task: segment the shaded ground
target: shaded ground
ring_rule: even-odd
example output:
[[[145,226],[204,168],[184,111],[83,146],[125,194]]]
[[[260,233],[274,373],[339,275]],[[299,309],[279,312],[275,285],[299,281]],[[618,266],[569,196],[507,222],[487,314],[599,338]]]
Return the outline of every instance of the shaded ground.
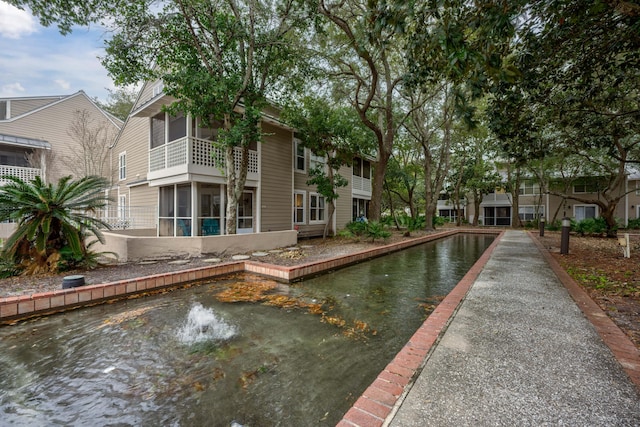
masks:
[[[631,235],[631,258],[624,258],[622,249],[617,239],[598,237],[582,237],[571,235],[569,241],[569,253],[565,255],[560,254],[560,248],[561,236],[559,232],[546,232],[544,237],[536,236],[551,253],[563,268],[588,292],[591,297],[626,334],[640,350],[640,235]]]
[[[534,234],[576,281],[585,288],[594,300],[633,341],[640,349],[640,235],[632,236],[631,258],[625,258],[617,240],[598,237],[585,237],[571,236],[569,255],[560,255],[560,233],[546,231],[544,238]],[[83,274],[87,284],[106,283],[131,278],[210,265],[207,260],[218,258],[221,262],[230,261],[233,254],[225,253],[181,260],[158,259],[140,263],[128,263],[98,268],[90,271],[71,271],[56,275],[0,279],[0,297],[30,294],[60,289],[64,275]],[[401,233],[395,232],[390,239],[373,241],[362,239],[346,239],[342,238],[301,240],[294,251],[283,247],[281,252],[270,252],[265,256],[251,256],[254,261],[290,266],[325,259],[407,239]],[[410,239],[424,234],[424,232],[414,232]],[[173,261],[183,262],[178,264],[170,263]]]

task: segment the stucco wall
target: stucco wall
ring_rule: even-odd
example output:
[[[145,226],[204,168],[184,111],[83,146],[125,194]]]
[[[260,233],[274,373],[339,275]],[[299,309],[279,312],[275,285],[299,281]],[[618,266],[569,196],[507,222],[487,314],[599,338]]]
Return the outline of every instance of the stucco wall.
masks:
[[[97,252],[113,252],[117,254],[120,262],[124,262],[163,257],[194,257],[206,255],[241,254],[290,246],[297,244],[297,232],[293,230],[237,235],[232,235],[197,237],[151,237],[127,235],[119,233],[104,233],[106,240],[105,244],[94,248]]]

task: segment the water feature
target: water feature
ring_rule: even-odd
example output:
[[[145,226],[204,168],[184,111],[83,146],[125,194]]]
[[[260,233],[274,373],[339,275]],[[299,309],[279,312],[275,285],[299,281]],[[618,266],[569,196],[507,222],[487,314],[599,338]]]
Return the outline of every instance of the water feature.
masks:
[[[309,309],[275,307],[260,303],[221,303],[216,295],[239,282],[251,286],[272,282],[264,278],[244,274],[154,296],[88,308],[0,328],[0,424],[19,426],[116,426],[137,425],[198,426],[249,426],[334,425],[403,345],[426,317],[425,308],[451,289],[491,242],[494,236],[457,235],[291,285],[276,284],[278,295],[316,307],[322,304],[323,316]]]

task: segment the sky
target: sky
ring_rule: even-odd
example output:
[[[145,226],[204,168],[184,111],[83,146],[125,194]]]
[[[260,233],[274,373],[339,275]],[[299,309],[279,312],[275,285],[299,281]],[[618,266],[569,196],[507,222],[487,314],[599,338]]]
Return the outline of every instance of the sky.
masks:
[[[107,88],[115,91],[115,86],[97,57],[104,55],[104,31],[97,26],[89,29],[77,27],[68,36],[62,36],[55,25],[46,29],[27,11],[20,10],[0,0],[0,98],[11,97],[22,97],[52,95],[69,95],[82,90],[90,97],[106,101],[108,93]]]

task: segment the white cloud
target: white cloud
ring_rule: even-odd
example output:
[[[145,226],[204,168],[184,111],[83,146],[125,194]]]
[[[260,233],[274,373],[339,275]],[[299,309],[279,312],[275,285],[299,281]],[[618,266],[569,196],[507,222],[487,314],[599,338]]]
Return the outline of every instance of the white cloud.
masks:
[[[5,97],[13,97],[18,96],[25,92],[25,88],[18,82],[15,83],[3,85],[0,89],[0,96]]]
[[[69,82],[62,79],[57,79],[53,81],[60,87],[65,90],[68,90],[71,86],[71,84]]]
[[[37,31],[37,24],[34,18],[28,13],[4,2],[0,1],[0,37],[4,37],[12,39],[18,39],[25,35],[28,35]]]

